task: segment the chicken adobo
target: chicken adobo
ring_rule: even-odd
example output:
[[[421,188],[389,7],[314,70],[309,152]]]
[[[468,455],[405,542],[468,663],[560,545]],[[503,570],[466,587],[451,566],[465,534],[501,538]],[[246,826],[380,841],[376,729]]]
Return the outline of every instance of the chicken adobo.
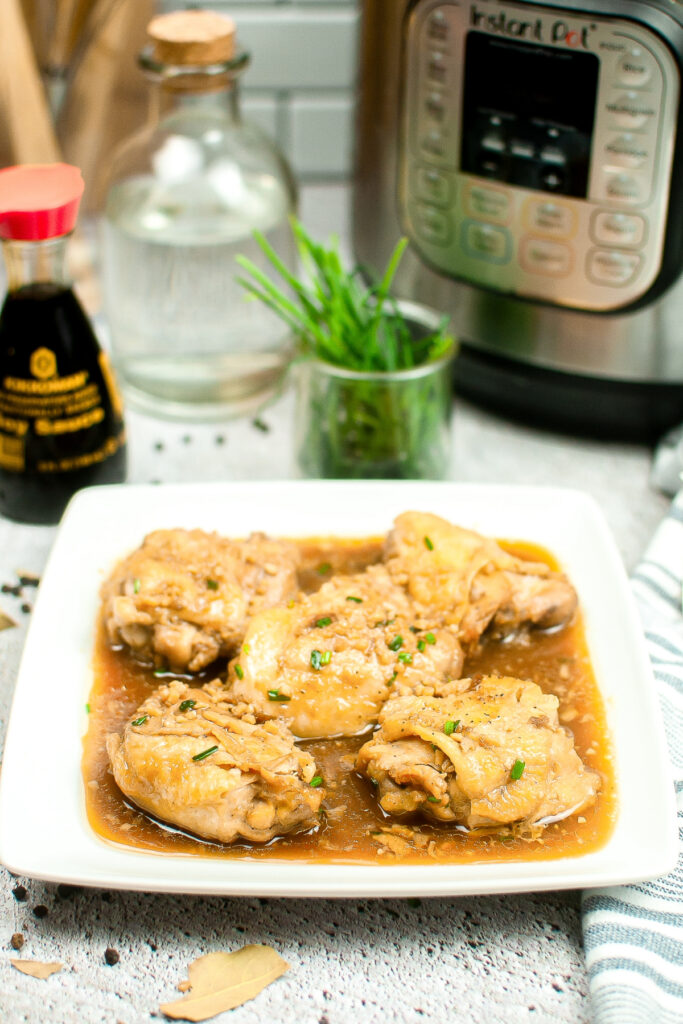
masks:
[[[465,690],[450,697],[400,697],[387,701],[379,715],[380,728],[358,754],[357,767],[377,785],[380,804],[388,815],[402,815],[417,811],[438,821],[463,824],[471,828],[501,824],[535,824],[577,813],[594,801],[600,782],[597,773],[586,770],[576,752],[572,738],[560,727],[557,715],[558,699],[545,693],[534,683],[493,675],[474,682],[465,680]]]
[[[200,849],[198,836],[233,854],[336,857],[365,860],[394,855],[452,860],[502,855],[491,839],[505,838],[505,856],[524,856],[530,841],[541,841],[546,856],[582,851],[603,842],[612,823],[614,802],[603,710],[584,649],[575,590],[539,548],[501,544],[427,513],[405,512],[384,539],[282,541],[256,534],[242,542],[195,530],[156,530],[116,568],[102,589],[102,629],[84,765],[90,820],[109,838],[150,848]]]
[[[313,757],[296,747],[290,731],[281,723],[272,720],[259,725],[246,706],[233,704],[219,680],[196,689],[178,681],[157,690],[138,710],[138,716],[126,726],[122,737],[111,733],[106,745],[117,784],[135,803],[161,820],[170,822],[204,837],[228,843],[239,836],[258,842],[314,825],[324,792],[320,785],[312,785],[317,776]]]
[[[110,642],[128,647],[137,658],[180,672],[187,670],[196,672],[220,657],[230,655],[241,641],[248,620],[259,611],[287,600],[297,593],[297,552],[293,545],[254,534],[245,541],[237,542],[198,530],[176,530],[157,530],[146,537],[141,547],[123,561],[102,589],[103,617]]]

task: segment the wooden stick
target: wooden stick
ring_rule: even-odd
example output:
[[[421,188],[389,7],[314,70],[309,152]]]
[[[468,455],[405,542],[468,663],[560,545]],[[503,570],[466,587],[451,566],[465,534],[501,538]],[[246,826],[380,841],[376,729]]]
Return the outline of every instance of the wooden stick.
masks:
[[[23,13],[20,0],[0,0],[0,132],[4,131],[3,148],[14,163],[37,162],[52,162],[60,159],[60,152]]]
[[[59,124],[59,131],[66,158],[82,169],[86,183],[85,209],[91,210],[99,205],[103,196],[104,179],[114,147],[122,137],[142,122],[146,85],[143,76],[135,71],[134,56],[145,40],[145,27],[153,12],[152,0],[118,0],[108,17],[105,26],[88,50],[73,80]]]

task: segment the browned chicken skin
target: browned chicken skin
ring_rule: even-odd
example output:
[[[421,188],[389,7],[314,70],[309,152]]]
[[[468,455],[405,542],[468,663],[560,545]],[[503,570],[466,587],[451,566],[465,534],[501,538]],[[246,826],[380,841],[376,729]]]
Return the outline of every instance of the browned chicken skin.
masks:
[[[577,605],[576,593],[567,579],[544,564],[518,559],[504,551],[494,540],[454,525],[430,513],[407,512],[398,516],[385,544],[385,563],[393,578],[407,589],[418,613],[424,618],[456,629],[460,640],[466,647],[476,643],[486,629],[492,635],[508,635],[527,625],[543,628],[565,625],[571,618]]]
[[[593,804],[600,785],[599,775],[584,768],[569,734],[558,724],[556,696],[544,694],[535,683],[512,678],[490,676],[470,685],[463,692],[446,697],[398,697],[386,702],[379,716],[380,728],[358,753],[357,768],[377,784],[380,804],[386,813],[396,815],[419,812],[438,821],[462,824],[470,828],[518,823],[530,825],[567,816]]]
[[[392,692],[434,691],[447,680],[459,677],[462,667],[462,652],[453,633],[444,628],[435,632],[416,627],[411,605],[402,589],[396,586],[382,565],[371,565],[365,572],[348,576],[337,575],[317,592],[289,605],[262,612],[251,620],[238,658],[229,669],[234,698],[250,702],[260,716],[281,716],[297,736],[307,738],[357,734],[376,722],[380,707]]]
[[[244,541],[232,541],[201,530],[157,530],[147,536],[142,545],[118,566],[102,588],[103,616],[110,643],[128,646],[137,659],[168,667],[174,671],[198,671],[219,657],[231,654],[242,639],[248,619],[260,610],[287,600],[297,593],[297,552],[293,545],[255,534]]]
[[[155,691],[137,710],[121,736],[111,733],[107,738],[107,749],[118,788],[139,806],[158,818],[209,839],[228,843],[240,837],[259,842],[314,826],[324,793],[322,786],[310,783],[317,778],[313,757],[295,746],[292,735],[283,723],[271,721],[258,725],[246,705],[236,706],[231,702],[219,680],[196,689],[177,680]]]

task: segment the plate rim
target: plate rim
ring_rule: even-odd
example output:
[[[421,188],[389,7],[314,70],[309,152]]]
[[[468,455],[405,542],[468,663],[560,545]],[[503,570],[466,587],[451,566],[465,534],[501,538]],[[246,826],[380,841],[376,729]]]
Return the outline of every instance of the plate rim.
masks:
[[[598,503],[591,496],[576,488],[515,484],[399,481],[318,481],[278,480],[202,483],[105,485],[80,492],[69,503],[48,558],[21,657],[9,719],[0,784],[0,859],[12,872],[51,881],[141,891],[197,894],[335,897],[472,895],[623,884],[660,876],[673,868],[677,855],[675,803],[660,708],[635,602],[616,544]],[[220,497],[259,496],[274,492],[330,494],[414,494],[417,487],[425,494],[475,499],[506,496],[508,501],[572,505],[588,516],[612,575],[609,584],[617,586],[626,609],[642,696],[649,709],[656,753],[652,774],[669,781],[669,798],[662,794],[661,840],[650,863],[633,871],[610,864],[609,854],[621,817],[621,806],[612,835],[602,847],[582,857],[562,857],[547,861],[487,862],[476,865],[448,864],[377,864],[238,859],[159,854],[151,851],[124,850],[126,860],[134,857],[135,865],[123,864],[124,874],[111,876],[101,870],[121,849],[96,836],[87,823],[78,749],[79,807],[91,843],[83,845],[79,836],[75,849],[71,849],[73,869],[50,870],[43,848],[32,857],[12,833],[10,784],[19,774],[15,717],[21,719],[33,654],[46,615],[43,584],[50,583],[70,530],[105,505],[130,505],[142,499],[156,505],[161,498]],[[228,870],[222,880],[179,878],[183,868],[196,863],[244,867],[248,870]],[[290,871],[267,872],[274,863],[306,870],[305,883],[295,885],[289,878]],[[176,878],[155,876],[154,861],[172,861],[179,869]],[[528,867],[551,866],[529,879]],[[597,672],[586,621],[587,642]],[[99,573],[109,568],[101,566],[84,571]],[[369,531],[350,529],[348,536]],[[92,648],[92,636],[88,653],[88,673]],[[622,787],[617,776],[618,801]],[[615,750],[618,738],[612,735]]]

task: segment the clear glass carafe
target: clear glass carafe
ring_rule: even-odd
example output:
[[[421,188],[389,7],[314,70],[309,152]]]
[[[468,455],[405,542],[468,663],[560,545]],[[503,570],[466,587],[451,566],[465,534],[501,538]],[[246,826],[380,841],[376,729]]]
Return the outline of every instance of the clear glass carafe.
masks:
[[[135,405],[160,416],[199,419],[225,418],[253,411],[277,390],[289,360],[291,340],[281,322],[261,303],[248,301],[236,280],[239,270],[234,257],[242,252],[259,265],[266,264],[252,233],[259,230],[291,267],[295,267],[295,252],[288,219],[295,206],[295,187],[286,162],[272,142],[257,127],[240,119],[237,78],[250,60],[245,53],[206,65],[196,64],[196,47],[190,64],[161,62],[151,47],[139,60],[152,82],[150,119],[146,127],[122,146],[113,161],[104,217],[103,278],[113,358],[128,399]]]

